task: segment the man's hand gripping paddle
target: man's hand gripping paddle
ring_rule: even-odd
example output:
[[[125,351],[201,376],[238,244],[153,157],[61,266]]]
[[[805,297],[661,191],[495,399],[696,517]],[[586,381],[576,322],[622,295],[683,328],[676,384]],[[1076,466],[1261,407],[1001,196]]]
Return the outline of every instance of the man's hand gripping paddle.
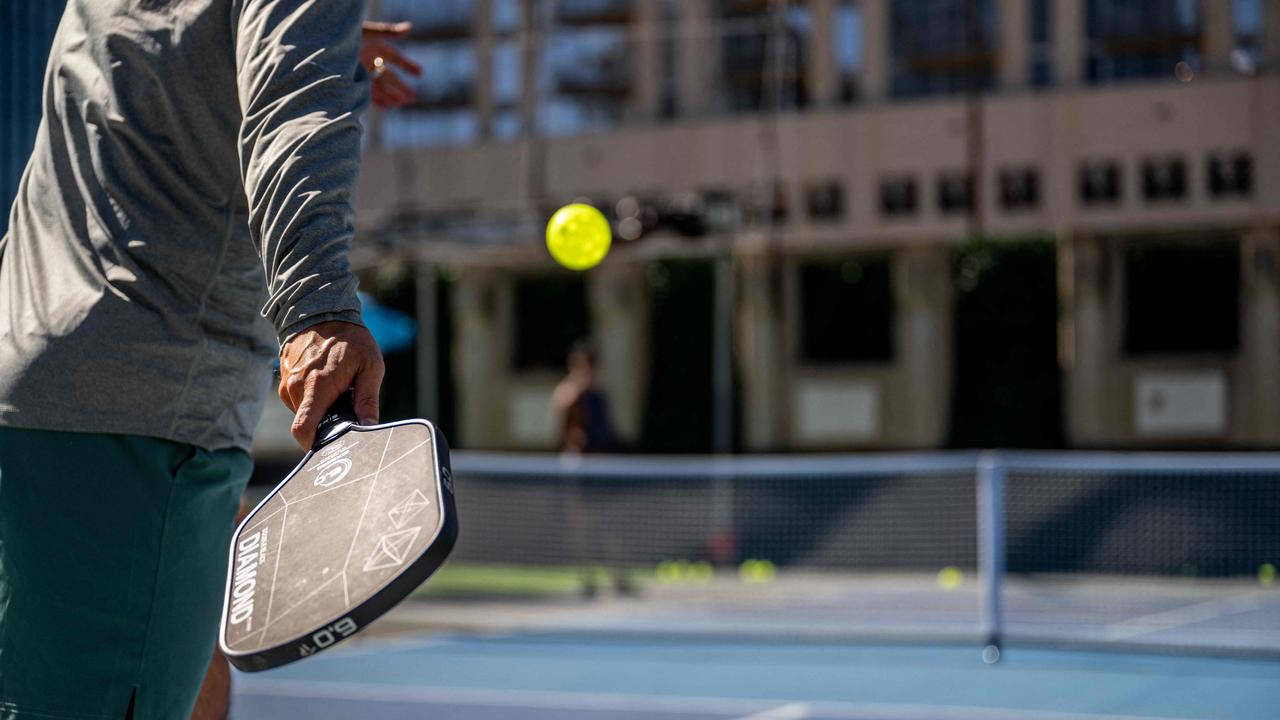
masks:
[[[315,654],[354,634],[399,603],[442,565],[455,543],[458,531],[447,443],[433,423],[419,419],[367,426],[357,424],[350,391],[342,395],[319,424],[316,442],[297,467],[249,514],[233,535],[219,646],[233,665],[246,672],[269,669]]]

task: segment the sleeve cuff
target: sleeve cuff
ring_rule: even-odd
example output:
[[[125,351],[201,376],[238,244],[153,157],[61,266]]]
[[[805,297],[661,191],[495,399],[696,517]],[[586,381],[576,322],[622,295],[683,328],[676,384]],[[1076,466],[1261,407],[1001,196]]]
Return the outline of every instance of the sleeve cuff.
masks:
[[[361,312],[353,310],[344,310],[335,312],[321,313],[304,317],[279,330],[278,337],[282,346],[295,335],[313,326],[324,322],[335,321],[345,322],[364,327]]]

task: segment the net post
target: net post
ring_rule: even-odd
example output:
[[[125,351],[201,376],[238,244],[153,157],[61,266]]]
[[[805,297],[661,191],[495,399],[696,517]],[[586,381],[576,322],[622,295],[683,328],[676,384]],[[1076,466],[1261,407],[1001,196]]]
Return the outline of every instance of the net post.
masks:
[[[1006,468],[1003,459],[997,451],[987,451],[980,456],[977,469],[978,564],[981,587],[981,630],[984,641],[983,660],[989,664],[997,662],[1000,658],[1003,636],[1003,582],[1005,570],[1005,504],[1004,500]]]

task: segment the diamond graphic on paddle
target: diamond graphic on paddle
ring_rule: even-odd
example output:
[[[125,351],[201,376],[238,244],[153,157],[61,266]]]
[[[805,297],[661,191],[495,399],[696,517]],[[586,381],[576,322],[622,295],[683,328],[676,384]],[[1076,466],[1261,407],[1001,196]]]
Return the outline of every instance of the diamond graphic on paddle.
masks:
[[[410,518],[429,506],[430,502],[426,496],[416,488],[412,493],[387,512],[392,522],[397,529],[403,528]]]
[[[369,572],[389,568],[397,567],[403,564],[408,556],[410,548],[420,531],[421,527],[414,527],[387,534],[380,537],[373,551],[363,566],[363,572]]]

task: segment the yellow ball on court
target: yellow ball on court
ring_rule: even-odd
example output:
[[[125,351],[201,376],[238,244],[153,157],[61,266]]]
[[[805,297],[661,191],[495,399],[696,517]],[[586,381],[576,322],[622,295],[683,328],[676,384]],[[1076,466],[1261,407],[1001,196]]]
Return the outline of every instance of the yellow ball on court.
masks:
[[[583,271],[598,265],[609,252],[611,245],[611,230],[608,220],[598,209],[586,204],[575,203],[563,207],[553,214],[546,228],[546,244],[551,255],[560,265],[572,270]]]
[[[1277,569],[1275,564],[1267,563],[1260,566],[1258,572],[1258,577],[1259,583],[1265,587],[1270,587],[1276,583],[1277,575]]]
[[[776,567],[771,561],[762,559],[748,559],[741,564],[739,570],[739,577],[742,582],[752,584],[765,584],[773,582],[776,577]]]
[[[937,574],[936,581],[939,587],[944,590],[949,591],[957,589],[963,584],[964,578],[964,573],[958,568],[951,565],[940,570]]]

